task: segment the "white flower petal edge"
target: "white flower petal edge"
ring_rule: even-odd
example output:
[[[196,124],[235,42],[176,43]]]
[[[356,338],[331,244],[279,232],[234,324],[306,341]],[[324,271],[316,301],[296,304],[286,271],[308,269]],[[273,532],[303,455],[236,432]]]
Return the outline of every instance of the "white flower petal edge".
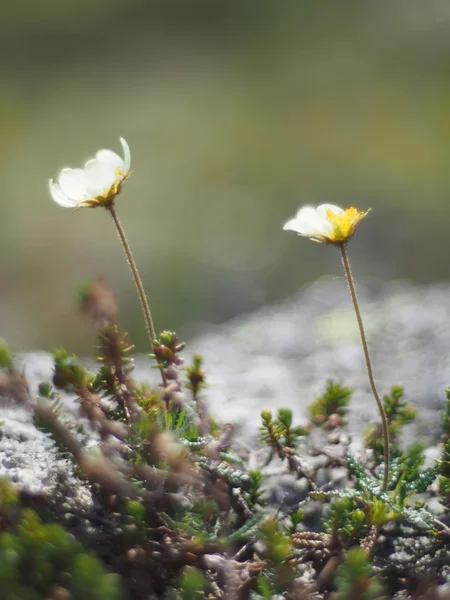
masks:
[[[131,154],[130,149],[128,144],[124,138],[120,137],[120,141],[122,145],[124,156],[124,168],[125,174],[128,174],[130,170],[131,164]]]
[[[61,190],[66,197],[77,202],[87,199],[87,183],[85,173],[83,169],[78,169],[64,168],[61,172],[58,179],[58,183]]]
[[[342,210],[332,205],[322,205],[319,207],[305,206],[300,208],[295,217],[284,224],[283,229],[286,230],[292,230],[300,235],[309,236],[326,236],[331,234],[333,227],[326,216],[326,208],[324,211],[323,207],[331,207],[335,209]],[[322,209],[320,212],[318,208]]]
[[[50,178],[49,187],[52,198],[63,207],[77,208],[83,206],[106,206],[111,203],[120,191],[122,183],[130,175],[131,156],[130,147],[122,136],[120,140],[123,151],[123,158],[111,150],[103,149],[97,152],[94,158],[87,161],[82,169],[63,168],[56,183]]]
[[[50,193],[55,202],[64,207],[73,208],[77,206],[78,202],[70,199],[61,191],[59,184],[54,182],[53,179],[49,179],[49,185]]]
[[[131,155],[129,146],[124,138],[120,137],[119,139],[121,143],[124,157],[123,158],[111,150],[104,149],[97,152],[95,159],[111,168],[115,171],[118,170],[125,175],[129,173],[131,162]],[[88,163],[84,166],[86,167]]]
[[[322,215],[326,217],[328,211],[329,211],[337,215],[341,215],[345,213],[345,210],[340,207],[336,205],[328,204],[322,204],[317,207],[317,212]]]
[[[124,160],[117,154],[110,150],[104,149],[97,152],[94,161],[101,164],[106,167],[114,171],[118,170],[122,172],[124,171]],[[88,161],[85,166],[85,167],[92,161]]]

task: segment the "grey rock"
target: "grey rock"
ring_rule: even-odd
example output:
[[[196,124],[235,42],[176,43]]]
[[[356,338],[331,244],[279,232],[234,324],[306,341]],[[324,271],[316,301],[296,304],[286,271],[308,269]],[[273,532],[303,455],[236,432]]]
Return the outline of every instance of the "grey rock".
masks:
[[[275,411],[282,407],[290,407],[299,423],[305,421],[309,404],[322,392],[330,377],[354,389],[350,412],[350,431],[356,439],[368,423],[378,418],[376,406],[370,390],[356,321],[344,279],[318,281],[287,302],[242,316],[220,327],[211,327],[189,345],[191,349],[204,355],[209,383],[207,395],[210,412],[222,420],[237,423],[242,436],[255,438],[260,411],[265,408]],[[419,409],[417,424],[410,429],[409,437],[419,437],[429,444],[439,438],[439,411],[445,404],[445,390],[450,381],[450,287],[445,283],[420,288],[400,281],[381,286],[375,282],[367,281],[357,287],[379,392],[387,394],[393,384],[404,385],[406,398]]]

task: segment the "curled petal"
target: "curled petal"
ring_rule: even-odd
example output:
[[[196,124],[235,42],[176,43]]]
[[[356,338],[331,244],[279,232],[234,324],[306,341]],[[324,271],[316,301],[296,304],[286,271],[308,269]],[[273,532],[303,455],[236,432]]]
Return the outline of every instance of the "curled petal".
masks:
[[[130,149],[128,144],[124,138],[120,137],[120,141],[122,145],[124,158],[123,160],[124,162],[124,172],[126,175],[129,171],[131,166],[131,154]]]
[[[58,183],[54,182],[53,179],[49,179],[49,185],[50,193],[55,202],[64,207],[73,208],[77,205],[77,202],[68,198],[62,191]]]
[[[66,168],[61,171],[58,182],[63,193],[69,198],[76,201],[86,200],[87,196],[87,183],[84,170],[82,169],[74,169]]]

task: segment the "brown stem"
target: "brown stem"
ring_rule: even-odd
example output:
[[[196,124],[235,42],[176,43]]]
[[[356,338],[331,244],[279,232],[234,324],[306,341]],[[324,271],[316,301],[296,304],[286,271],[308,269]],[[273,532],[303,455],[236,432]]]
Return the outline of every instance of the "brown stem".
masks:
[[[371,389],[379,410],[381,418],[384,443],[384,474],[383,489],[387,490],[389,470],[389,435],[388,424],[386,414],[375,383],[370,355],[362,319],[361,313],[358,302],[349,260],[345,243],[340,243],[339,247],[341,254],[342,262],[350,293],[358,324],[364,355]]]
[[[141,303],[153,352],[155,355],[155,344],[156,334],[148,302],[139,273],[122,225],[116,213],[114,204],[110,204],[106,208],[110,213],[116,227],[119,238],[121,242],[136,286]],[[163,368],[159,366],[164,387],[167,387],[167,381]]]

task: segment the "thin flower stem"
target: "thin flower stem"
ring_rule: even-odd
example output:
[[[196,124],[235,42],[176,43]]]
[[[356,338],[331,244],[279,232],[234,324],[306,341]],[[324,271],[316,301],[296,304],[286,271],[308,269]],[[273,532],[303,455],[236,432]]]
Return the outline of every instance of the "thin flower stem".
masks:
[[[155,344],[156,334],[148,302],[139,273],[122,225],[116,213],[114,204],[110,204],[106,208],[110,213],[116,227],[119,238],[121,242],[136,286],[141,303],[153,352],[155,355]],[[164,387],[167,387],[167,380],[163,368],[159,367]]]
[[[358,324],[366,364],[370,386],[381,416],[382,430],[384,441],[384,474],[383,489],[387,491],[389,470],[389,456],[390,452],[389,445],[389,435],[388,424],[386,414],[375,383],[370,355],[360,310],[349,260],[345,243],[340,243],[339,247],[341,254],[342,262],[350,293]]]

